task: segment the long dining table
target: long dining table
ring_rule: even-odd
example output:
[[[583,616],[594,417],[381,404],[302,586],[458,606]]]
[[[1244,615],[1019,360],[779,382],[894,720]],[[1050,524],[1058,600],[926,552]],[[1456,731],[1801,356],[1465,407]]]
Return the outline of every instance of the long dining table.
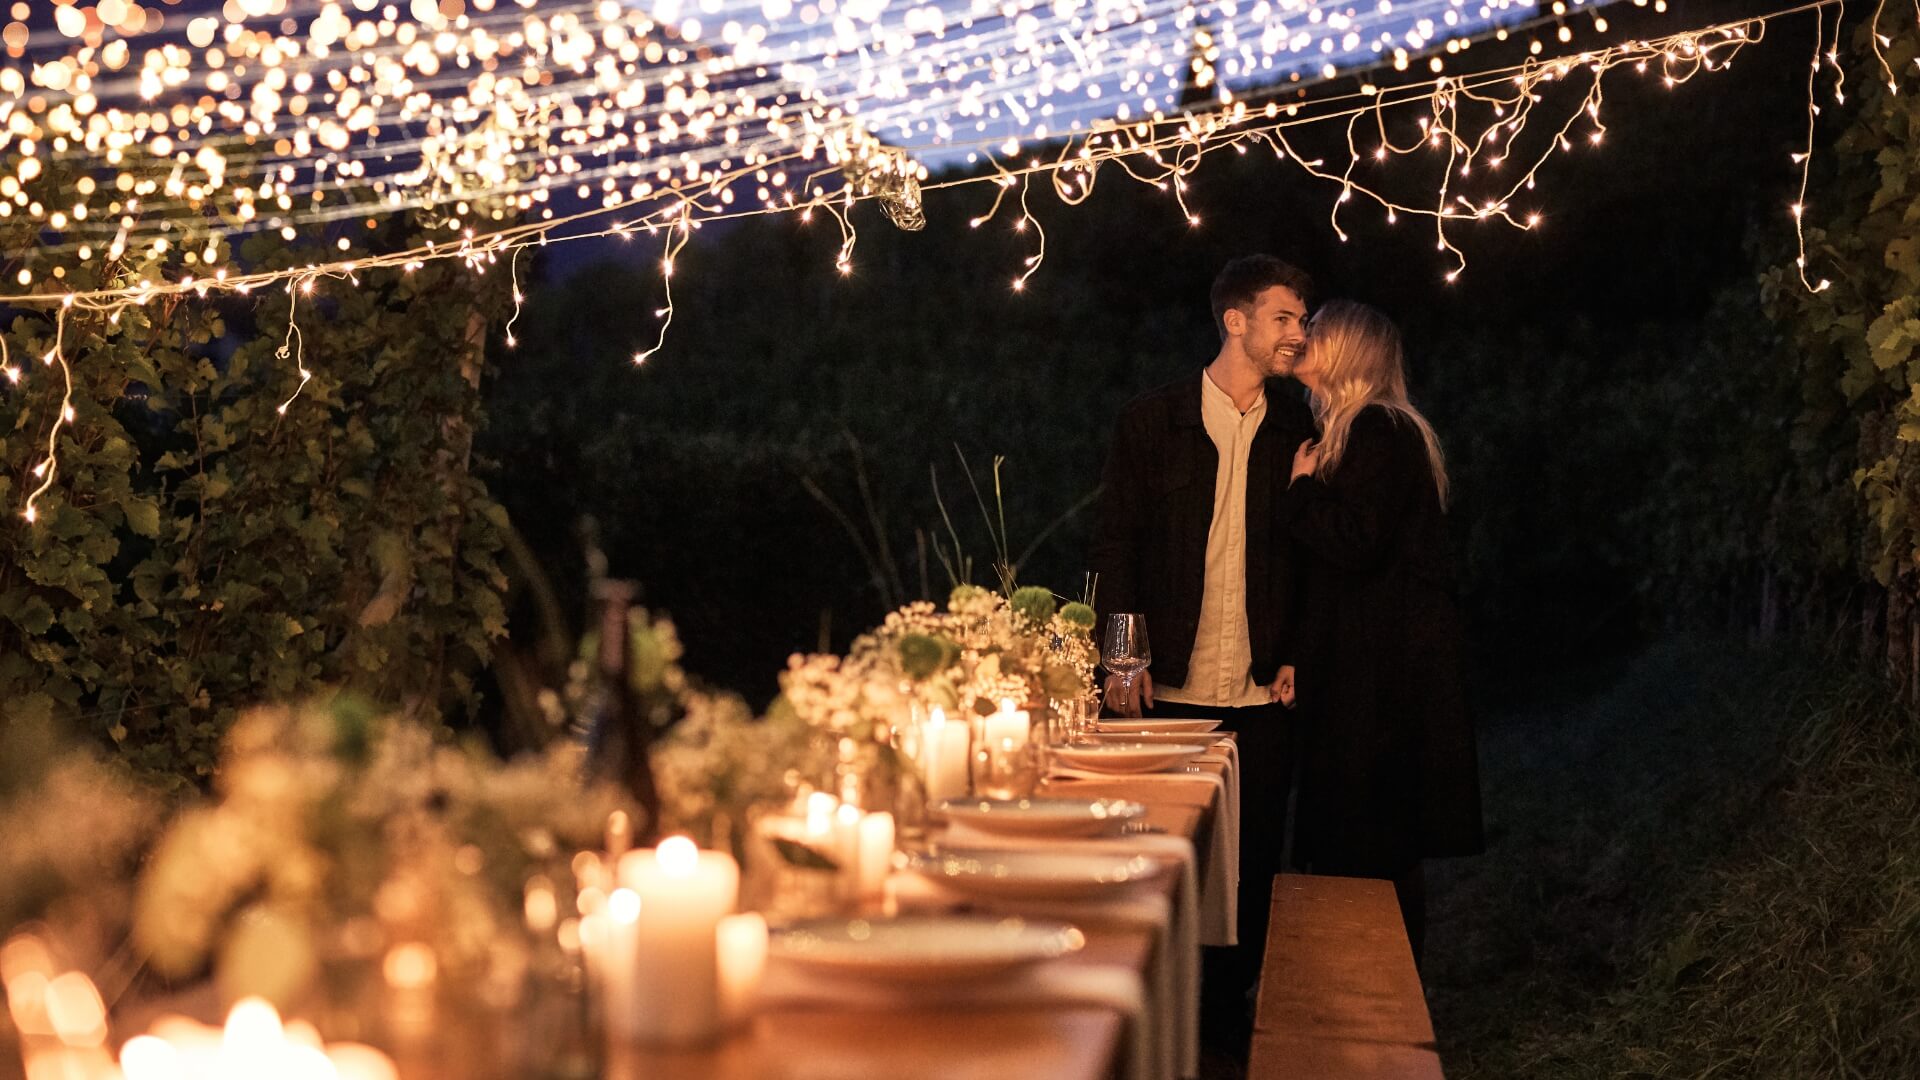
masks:
[[[764,1002],[743,1026],[712,1047],[660,1051],[617,1042],[573,1057],[573,1065],[539,1073],[542,1080],[981,1080],[1104,1080],[1185,1074],[1179,1066],[1140,1069],[1140,1024],[1169,1024],[1165,1011],[1197,1010],[1198,1000],[1158,1000],[1159,1017],[1098,1004],[1035,1001],[1012,992],[1003,1004],[991,982],[972,988],[965,1002],[916,1002],[909,996],[876,1009],[871,1002],[840,1005],[829,997],[799,1002]],[[1081,799],[1123,799],[1144,806],[1135,841],[1190,841],[1194,880],[1208,881],[1211,831],[1230,810],[1221,804],[1229,765],[1211,753],[1170,774],[1046,780],[1036,794]],[[402,1080],[528,1080],[528,1073],[508,1063],[542,1032],[519,1026],[453,1024],[410,1044],[391,1047]],[[1048,963],[1093,972],[1125,971],[1140,984],[1148,983],[1169,949],[1182,948],[1168,927],[1068,918],[1085,937],[1080,950]],[[212,986],[134,1009],[127,1030],[138,1031],[161,1012],[183,1012],[210,1022],[219,1013]],[[1181,902],[1182,875],[1173,866],[1134,885],[1172,910]],[[923,885],[905,871],[896,871],[890,886]],[[995,914],[1023,914],[1017,902],[995,902]],[[925,840],[939,845],[949,830],[936,822]],[[969,903],[956,897],[947,910],[966,911]],[[1060,919],[1058,912],[1035,910],[1035,918]],[[1197,999],[1197,984],[1179,989]]]
[[[763,1007],[744,1029],[710,1050],[667,1052],[619,1046],[610,1050],[604,1073],[607,1080],[671,1077],[675,1080],[899,1080],[1009,1080],[1026,1077],[1054,1080],[1099,1080],[1126,1075],[1128,1018],[1117,1009],[1092,1006],[1049,1006],[1023,1002],[1001,1006],[906,1005],[881,1010],[820,1005]],[[1187,767],[1194,774],[1188,783],[1162,776],[1147,780],[1120,775],[1104,779],[1047,780],[1040,795],[1124,799],[1144,805],[1144,830],[1193,841],[1198,879],[1206,881],[1210,831],[1220,814],[1222,761],[1203,759]],[[1156,947],[1156,931],[1141,927],[1085,925],[1085,947],[1055,964],[1127,967],[1145,977]],[[1147,884],[1173,902],[1179,875],[1164,872]],[[938,842],[942,831],[936,826],[928,840]]]

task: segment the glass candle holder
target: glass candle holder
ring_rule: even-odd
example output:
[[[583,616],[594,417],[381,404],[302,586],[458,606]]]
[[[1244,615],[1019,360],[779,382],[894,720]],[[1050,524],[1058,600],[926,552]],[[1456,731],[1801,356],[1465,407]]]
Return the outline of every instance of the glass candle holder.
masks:
[[[769,922],[777,924],[838,913],[849,908],[841,864],[844,857],[833,829],[831,807],[811,814],[804,809],[789,811],[764,811],[754,815],[746,850],[741,902],[744,908],[763,912]]]
[[[984,798],[1002,800],[1030,798],[1037,788],[1043,771],[1041,747],[1033,740],[1018,741],[1003,737],[997,744],[984,745],[973,757],[973,786],[976,794]]]

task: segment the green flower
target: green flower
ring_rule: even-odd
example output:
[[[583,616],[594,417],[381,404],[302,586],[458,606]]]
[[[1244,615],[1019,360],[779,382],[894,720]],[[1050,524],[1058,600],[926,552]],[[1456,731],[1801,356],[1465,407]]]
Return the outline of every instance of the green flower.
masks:
[[[1042,671],[1041,680],[1042,686],[1048,696],[1057,700],[1064,700],[1078,695],[1084,688],[1080,675],[1070,665],[1055,663],[1047,663]]]
[[[926,679],[948,668],[958,657],[958,648],[950,641],[930,634],[906,634],[898,643],[899,656],[903,671],[908,677],[917,681]]]
[[[1096,613],[1092,607],[1082,602],[1072,602],[1063,606],[1059,612],[1060,617],[1065,623],[1089,634],[1096,623]]]
[[[980,586],[969,584],[962,584],[957,586],[951,591],[948,602],[948,610],[957,611],[969,603],[979,600],[987,595],[987,590]]]
[[[1016,590],[1010,598],[1009,603],[1014,611],[1033,624],[1044,624],[1051,619],[1056,609],[1056,602],[1050,590],[1039,586],[1027,586]]]

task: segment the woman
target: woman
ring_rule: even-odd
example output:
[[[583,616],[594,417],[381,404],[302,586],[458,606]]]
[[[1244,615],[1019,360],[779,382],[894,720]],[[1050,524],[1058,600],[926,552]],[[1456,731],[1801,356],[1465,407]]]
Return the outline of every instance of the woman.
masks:
[[[1295,377],[1309,389],[1321,436],[1297,449],[1289,487],[1279,502],[1280,533],[1294,545],[1305,580],[1293,687],[1303,718],[1303,767],[1295,858],[1318,873],[1394,880],[1416,959],[1422,950],[1425,916],[1421,858],[1476,853],[1484,847],[1474,739],[1462,688],[1462,636],[1446,552],[1445,506],[1448,485],[1441,448],[1428,422],[1408,401],[1400,335],[1390,320],[1373,308],[1350,301],[1331,301],[1315,314]]]

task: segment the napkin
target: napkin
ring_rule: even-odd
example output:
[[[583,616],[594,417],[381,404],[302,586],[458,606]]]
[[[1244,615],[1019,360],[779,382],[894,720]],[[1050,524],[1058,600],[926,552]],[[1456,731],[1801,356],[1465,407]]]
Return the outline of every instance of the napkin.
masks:
[[[1154,1080],[1154,1059],[1145,1015],[1146,993],[1139,974],[1125,966],[1051,963],[1040,963],[1005,977],[948,982],[902,984],[819,976],[792,962],[775,959],[768,964],[758,991],[759,1008],[899,1009],[904,1008],[1004,1008],[1012,1006],[1090,1006],[1117,1010],[1125,1019],[1127,1080]]]
[[[1206,879],[1200,890],[1200,941],[1206,945],[1232,946],[1237,944],[1237,897],[1239,881],[1240,838],[1240,798],[1236,750],[1227,751],[1229,768],[1222,775],[1203,771],[1155,772],[1118,774],[1055,766],[1048,775],[1055,779],[1077,779],[1133,783],[1210,783],[1218,789],[1217,810],[1211,833]]]
[[[992,834],[955,823],[939,840],[948,846],[1005,850],[1144,855],[1176,868],[1178,875],[1172,907],[1165,910],[1164,898],[1144,890],[1119,890],[1112,900],[1065,901],[994,900],[994,906],[1017,905],[1012,910],[1096,925],[1104,917],[1108,925],[1153,925],[1160,929],[1150,987],[1165,986],[1165,994],[1151,994],[1150,1006],[1156,1019],[1156,1057],[1169,1061],[1177,1076],[1196,1076],[1199,1062],[1200,942],[1199,896],[1193,844],[1183,837],[1154,834],[1131,834],[1099,838],[1016,837]],[[897,894],[905,904],[917,893],[958,893],[930,884],[912,885],[895,878],[903,886]],[[1163,910],[1151,911],[1142,898],[1159,901]],[[1151,924],[1146,921],[1150,914],[1160,920]]]

